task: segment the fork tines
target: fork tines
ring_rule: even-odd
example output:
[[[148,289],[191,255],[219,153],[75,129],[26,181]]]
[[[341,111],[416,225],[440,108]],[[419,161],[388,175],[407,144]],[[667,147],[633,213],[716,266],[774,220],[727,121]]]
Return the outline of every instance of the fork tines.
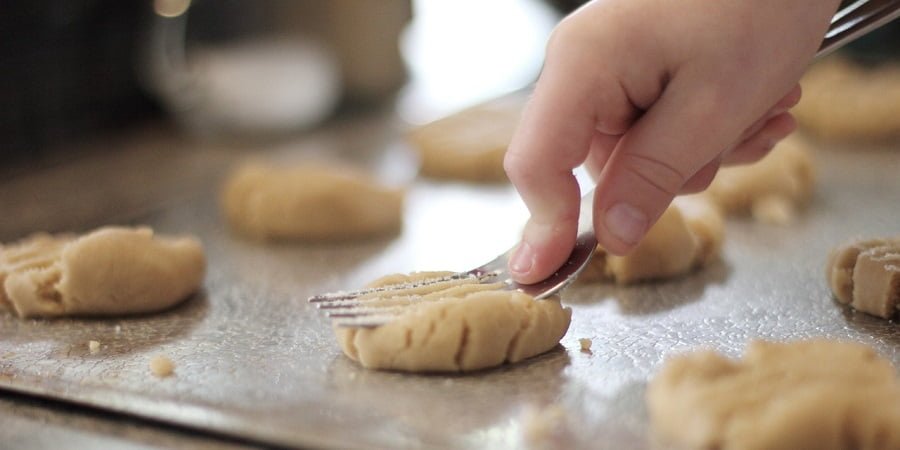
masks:
[[[503,283],[493,282],[498,272],[473,272],[456,273],[401,283],[392,284],[349,292],[339,292],[314,296],[308,301],[316,304],[319,309],[328,310],[327,316],[332,319],[334,325],[345,327],[376,327],[387,323],[416,304],[447,297],[452,297],[479,290],[503,288]]]

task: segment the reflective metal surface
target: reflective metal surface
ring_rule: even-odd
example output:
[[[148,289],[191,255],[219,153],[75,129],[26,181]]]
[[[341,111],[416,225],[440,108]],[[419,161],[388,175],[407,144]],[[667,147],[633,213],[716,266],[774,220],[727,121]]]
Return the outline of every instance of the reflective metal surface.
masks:
[[[116,319],[21,320],[0,315],[0,388],[51,397],[171,423],[287,446],[383,448],[414,447],[514,448],[533,443],[527,431],[547,405],[562,405],[567,412],[556,421],[550,442],[575,447],[606,448],[648,448],[651,444],[643,398],[646,382],[670,354],[706,346],[737,356],[750,338],[789,339],[822,336],[866,342],[900,366],[900,334],[895,324],[846,310],[832,300],[822,276],[825,258],[831,247],[852,237],[896,234],[900,229],[900,150],[823,149],[817,153],[821,184],[811,208],[791,227],[773,227],[730,219],[722,261],[694,275],[669,282],[628,287],[575,284],[563,293],[564,302],[574,309],[572,327],[557,349],[523,363],[468,375],[415,375],[366,371],[341,355],[328,324],[305,299],[314,294],[355,287],[384,273],[434,269],[463,270],[492,257],[513,245],[526,214],[511,188],[415,181],[409,190],[405,227],[401,235],[376,241],[339,244],[258,244],[229,235],[216,210],[216,187],[229,163],[249,154],[210,146],[189,150],[185,147],[143,164],[121,164],[115,183],[123,183],[125,197],[131,178],[146,172],[186,187],[178,196],[163,191],[159,202],[128,217],[86,217],[78,223],[86,227],[110,221],[151,224],[159,232],[188,232],[198,235],[206,246],[209,268],[204,291],[185,304],[159,315]],[[301,144],[254,153],[255,157],[286,160],[329,151],[394,168],[409,163],[403,148],[381,124],[354,124],[354,139],[339,127]],[[85,162],[68,177],[100,180],[113,166],[106,157]],[[72,224],[61,217],[60,222],[3,223],[4,240],[22,236],[41,223],[50,229]],[[161,353],[175,361],[175,376],[161,379],[152,376],[148,360]],[[5,203],[17,190],[40,189],[35,177],[5,182],[0,198]],[[27,217],[56,217],[44,210],[56,201],[34,195]],[[581,352],[578,338],[592,338],[591,352]],[[409,173],[391,169],[384,174],[400,182]],[[101,342],[101,351],[92,355],[87,346],[92,339]],[[74,192],[69,202],[87,201]]]

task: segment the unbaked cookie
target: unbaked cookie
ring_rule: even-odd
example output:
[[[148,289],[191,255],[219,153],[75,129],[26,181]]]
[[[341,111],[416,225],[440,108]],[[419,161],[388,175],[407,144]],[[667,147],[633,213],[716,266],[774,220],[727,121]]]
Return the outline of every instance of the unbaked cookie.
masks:
[[[649,384],[646,399],[653,428],[662,439],[685,448],[710,449],[827,449],[883,450],[900,448],[900,384],[891,364],[878,356],[873,349],[860,344],[820,340],[787,343],[752,342],[741,360],[732,360],[711,351],[701,351],[671,358]]]
[[[831,252],[826,270],[828,283],[834,295],[841,303],[848,304],[855,309],[887,319],[895,315],[900,305],[900,235],[894,238],[863,240],[847,244],[837,248]]]
[[[224,214],[232,228],[243,235],[258,239],[334,240],[364,238],[398,232],[402,224],[403,190],[385,187],[363,172],[345,167],[307,164],[290,167],[273,167],[255,164],[247,164],[238,168],[225,183],[221,198]]]
[[[900,136],[900,64],[893,63],[871,68],[863,67],[841,58],[830,58],[813,66],[800,82],[804,90],[802,100],[792,111],[802,127],[824,138],[854,140],[877,140]]]
[[[205,270],[205,258],[201,244],[194,238],[186,237],[178,238],[155,236],[150,228],[104,227],[82,236],[37,234],[18,242],[0,248],[0,309],[6,309],[21,317],[49,317],[73,315],[116,315],[159,311],[183,301],[201,285]]]
[[[427,177],[478,182],[502,182],[507,180],[503,165],[503,159],[519,120],[522,108],[521,102],[499,100],[472,107],[415,129],[409,135],[409,140],[418,152],[421,160],[421,173]]]
[[[449,372],[472,371],[520,361],[545,352],[556,346],[567,330],[570,322],[571,310],[561,306],[558,296],[540,301],[520,292],[501,290],[502,284],[478,284],[468,280],[454,280],[411,289],[404,284],[437,279],[450,273],[425,272],[408,275],[392,275],[372,282],[371,287],[395,286],[387,291],[382,291],[365,298],[381,306],[400,305],[392,321],[376,328],[355,328],[335,326],[334,331],[344,354],[368,368],[417,372]]]
[[[602,247],[598,247],[592,260],[579,277],[583,283],[604,279],[611,279],[620,284],[625,284],[648,280],[669,278],[679,276],[706,265],[719,256],[724,232],[723,218],[717,207],[704,196],[693,195],[676,198],[637,246],[625,256],[618,256],[607,253]]]
[[[806,143],[799,136],[792,136],[777,144],[769,154],[755,164],[725,168],[721,169],[707,190],[708,195],[728,214],[745,214],[750,213],[755,220],[765,223],[785,225],[794,221],[797,211],[807,205],[812,197],[815,181],[815,172],[811,152]]]

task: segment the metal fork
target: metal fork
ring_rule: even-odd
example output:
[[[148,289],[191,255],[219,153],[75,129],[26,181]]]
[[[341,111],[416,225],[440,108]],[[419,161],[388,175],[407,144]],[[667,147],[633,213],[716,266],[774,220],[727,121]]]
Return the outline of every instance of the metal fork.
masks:
[[[347,292],[332,293],[311,297],[308,301],[327,311],[336,326],[363,327],[376,327],[387,323],[411,304],[428,300],[427,292],[456,288],[465,283],[482,284],[496,289],[517,290],[541,299],[551,296],[570,284],[587,265],[594,253],[597,243],[593,228],[593,189],[581,198],[580,216],[575,246],[567,261],[553,274],[543,281],[529,285],[523,285],[513,281],[506,266],[514,248],[507,251],[488,263],[471,270],[433,278],[414,283],[405,283]],[[847,43],[887,23],[900,15],[900,0],[860,0],[847,5],[836,13],[816,57],[828,54]]]
[[[597,245],[592,223],[593,213],[593,190],[589,190],[582,198],[575,246],[567,261],[553,274],[541,282],[528,285],[520,284],[511,279],[508,269],[508,261],[515,247],[505,252],[486,264],[470,270],[440,277],[431,278],[420,282],[391,285],[348,292],[338,292],[311,297],[308,301],[329,312],[327,314],[337,326],[374,327],[384,324],[394,316],[397,308],[421,300],[427,300],[424,295],[420,295],[417,290],[425,290],[451,288],[467,283],[490,284],[496,289],[518,290],[539,299],[548,298],[571,283],[589,262]],[[375,299],[385,297],[403,297],[403,300],[379,304]]]
[[[816,55],[817,58],[827,55],[850,42],[886,24],[900,16],[900,0],[858,0],[850,3],[839,9],[833,17],[830,26]]]

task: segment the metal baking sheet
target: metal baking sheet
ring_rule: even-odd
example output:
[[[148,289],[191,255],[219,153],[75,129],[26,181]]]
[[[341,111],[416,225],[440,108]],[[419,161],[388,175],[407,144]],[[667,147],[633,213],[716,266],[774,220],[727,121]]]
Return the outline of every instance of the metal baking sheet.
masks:
[[[488,259],[513,244],[526,213],[510,187],[415,181],[410,188],[404,229],[399,236],[368,242],[333,244],[258,244],[229,235],[217,212],[214,181],[237,155],[227,150],[206,150],[202,157],[220,172],[202,180],[206,187],[170,199],[127,222],[149,224],[160,232],[197,234],[206,245],[209,267],[203,291],[181,306],[158,315],[113,319],[20,320],[0,315],[0,388],[61,399],[108,410],[279,445],[345,448],[455,447],[478,448],[513,448],[537,444],[528,437],[528,426],[549,416],[540,412],[562,407],[567,413],[554,419],[551,444],[595,448],[647,448],[652,444],[643,399],[646,382],[669,355],[703,346],[739,356],[748,340],[827,337],[866,342],[900,366],[900,336],[896,324],[843,309],[832,300],[824,282],[823,265],[829,248],[852,237],[896,234],[900,229],[900,148],[876,150],[822,149],[816,153],[820,183],[812,205],[793,226],[776,227],[729,219],[722,261],[698,273],[677,280],[636,286],[577,285],[564,292],[564,302],[574,310],[572,326],[557,349],[522,363],[466,375],[414,375],[364,370],[341,355],[327,322],[304,300],[312,294],[357,286],[384,273],[431,269],[464,269]],[[157,353],[169,356],[177,364],[174,377],[155,379],[148,367],[148,360]],[[153,171],[154,164],[132,164],[120,177]],[[294,151],[285,149],[253,156],[276,159]],[[592,352],[580,352],[578,338],[592,338]],[[87,348],[90,340],[101,342],[101,352],[92,355]],[[6,224],[7,234],[25,235],[30,229],[15,230]]]

